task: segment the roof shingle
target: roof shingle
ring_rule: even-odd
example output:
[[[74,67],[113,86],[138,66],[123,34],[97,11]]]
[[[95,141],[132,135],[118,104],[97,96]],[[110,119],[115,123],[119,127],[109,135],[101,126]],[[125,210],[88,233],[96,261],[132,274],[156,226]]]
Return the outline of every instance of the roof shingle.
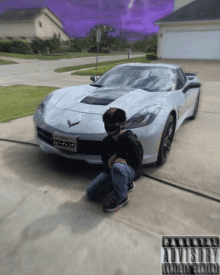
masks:
[[[160,23],[179,22],[193,21],[214,20],[220,20],[220,1],[218,0],[197,0],[185,6],[164,17],[159,20],[155,21],[154,24]]]
[[[0,21],[5,22],[14,21],[33,20],[39,15],[40,15],[44,8],[30,8],[26,9],[10,9],[8,10],[4,13],[0,14]]]

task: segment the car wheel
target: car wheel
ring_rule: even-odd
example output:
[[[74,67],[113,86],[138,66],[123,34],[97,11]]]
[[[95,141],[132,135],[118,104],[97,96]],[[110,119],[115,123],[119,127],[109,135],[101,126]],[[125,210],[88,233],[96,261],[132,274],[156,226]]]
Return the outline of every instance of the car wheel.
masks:
[[[156,163],[158,165],[162,165],[167,161],[171,146],[175,130],[175,121],[173,116],[171,115],[170,114],[165,125],[163,133],[161,140],[158,156]]]
[[[200,94],[200,90],[197,96],[196,102],[194,108],[193,115],[187,118],[190,119],[191,119],[191,120],[196,118],[197,113],[199,104]]]

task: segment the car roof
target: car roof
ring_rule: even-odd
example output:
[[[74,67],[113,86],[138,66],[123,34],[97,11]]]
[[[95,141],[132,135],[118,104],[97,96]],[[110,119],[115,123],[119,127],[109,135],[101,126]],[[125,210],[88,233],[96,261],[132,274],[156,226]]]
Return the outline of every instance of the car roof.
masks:
[[[179,66],[170,64],[159,63],[155,64],[151,63],[152,64],[146,63],[128,63],[124,64],[116,65],[118,66],[129,66],[127,65],[131,66],[150,67],[156,67],[165,68],[176,69],[180,68]]]

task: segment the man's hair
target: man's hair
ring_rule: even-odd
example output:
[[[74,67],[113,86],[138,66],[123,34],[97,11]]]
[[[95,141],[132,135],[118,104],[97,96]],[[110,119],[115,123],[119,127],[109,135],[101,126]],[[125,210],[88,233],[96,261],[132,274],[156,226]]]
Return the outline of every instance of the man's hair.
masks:
[[[114,124],[118,122],[121,124],[121,123],[126,122],[126,115],[125,111],[119,108],[114,108],[116,107],[112,108],[112,107],[110,108],[104,113],[102,118],[105,125],[106,124]]]

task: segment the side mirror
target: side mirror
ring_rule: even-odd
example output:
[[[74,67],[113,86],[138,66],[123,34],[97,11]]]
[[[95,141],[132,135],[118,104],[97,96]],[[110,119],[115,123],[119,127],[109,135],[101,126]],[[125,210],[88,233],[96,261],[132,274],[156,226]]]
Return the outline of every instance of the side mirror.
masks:
[[[201,84],[199,83],[189,83],[183,90],[182,92],[184,93],[187,92],[188,89],[195,88],[200,88],[201,86]]]
[[[91,81],[96,82],[97,78],[96,76],[91,76],[90,79]]]

